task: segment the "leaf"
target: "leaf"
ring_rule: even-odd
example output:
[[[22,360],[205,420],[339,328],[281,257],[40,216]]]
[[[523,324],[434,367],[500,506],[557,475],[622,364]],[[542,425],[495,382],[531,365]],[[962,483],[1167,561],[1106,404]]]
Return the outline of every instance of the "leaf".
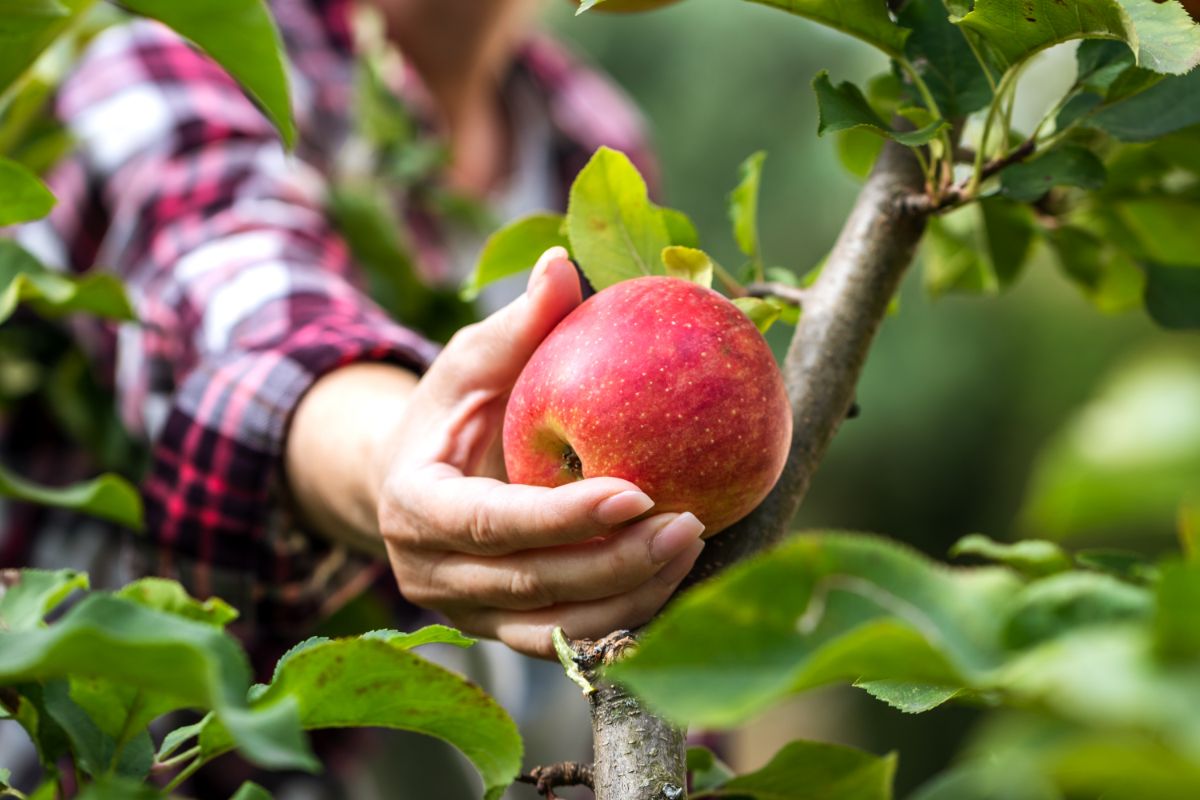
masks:
[[[112,769],[120,776],[140,780],[146,777],[153,762],[153,745],[148,732],[144,730],[132,731],[118,753],[118,747],[113,738],[101,731],[85,711],[71,698],[68,681],[56,680],[44,684],[44,706],[47,712],[63,730],[71,742],[71,749],[77,763],[89,775],[98,776]]]
[[[886,4],[865,0],[843,0],[839,3],[832,0],[750,0],[760,4],[774,7],[795,15],[807,18],[860,39],[876,47],[892,57],[898,57],[902,54],[905,41],[910,32],[893,22],[888,15]]]
[[[1159,73],[1181,75],[1189,72],[1200,63],[1200,26],[1195,24],[1183,6],[1176,0],[1161,2],[1154,0],[1119,0],[1132,22],[1136,35],[1138,66]]]
[[[29,16],[16,24],[23,30],[12,38],[0,37],[0,95],[4,95],[14,83],[20,79],[48,46],[58,38],[81,14],[94,5],[95,0],[59,0],[54,4],[66,9],[67,16],[51,14]],[[30,6],[46,5],[28,0],[4,0],[4,5],[0,5],[0,18],[8,19],[12,13],[10,7],[24,8]]]
[[[59,316],[80,311],[116,320],[134,320],[136,316],[119,280],[113,274],[91,273],[79,278],[69,277],[49,271],[30,254],[12,240],[0,239],[0,324],[8,319],[21,301],[29,302],[41,313],[48,316]]]
[[[705,792],[700,797],[730,797],[757,800],[810,800],[814,798],[837,798],[841,800],[890,800],[897,759],[895,754],[879,757],[850,747],[816,742],[795,741],[786,745],[760,770],[733,778],[719,788]]]
[[[1135,63],[1135,56],[1126,43],[1120,41],[1102,40],[1085,40],[1080,43],[1076,52],[1077,74],[1076,83],[1086,91],[1104,96],[1118,77]]]
[[[263,0],[208,0],[204,4],[184,3],[173,0],[122,0],[122,6],[128,10],[160,21],[194,43],[229,73],[257,103],[280,133],[285,145],[290,148],[295,144],[296,132],[291,110],[290,95],[283,44],[267,6]]]
[[[836,143],[837,153],[842,166],[855,177],[865,179],[869,174],[884,144],[883,138],[870,132],[867,128],[849,128],[838,133]]]
[[[178,708],[213,709],[246,758],[259,765],[275,768],[316,768],[297,725],[295,707],[285,702],[250,710],[243,699],[251,677],[247,659],[232,639],[216,628],[146,608],[122,598],[101,594],[89,595],[48,628],[0,633],[0,685],[64,678],[89,679],[153,696],[127,727],[138,732],[159,715]],[[88,705],[81,703],[102,730],[106,729],[105,721],[95,716]]]
[[[601,146],[578,175],[571,188],[567,216],[567,226],[571,249],[580,267],[594,288],[599,291],[622,280],[653,274],[662,274],[661,251],[671,244],[667,226],[662,213],[649,201],[645,182],[627,157],[619,152]]]
[[[1024,0],[1019,4],[1010,0],[977,0],[972,11],[954,22],[981,37],[1006,66],[1011,67],[1056,44],[1080,38],[1104,38],[1136,43],[1137,38],[1121,5],[1114,0],[1080,0],[1073,2],[1058,0]]]
[[[1027,162],[1013,164],[1000,172],[1001,194],[1019,202],[1032,202],[1039,199],[1056,186],[1073,186],[1090,190],[1097,189],[1105,185],[1106,173],[1103,163],[1088,149],[1078,145],[1066,145],[1054,149]]]
[[[1028,576],[1039,577],[1070,570],[1073,565],[1071,557],[1055,543],[1042,540],[1025,540],[1012,543],[998,542],[980,534],[971,534],[962,538],[951,547],[949,553],[952,558],[970,555],[1008,566]]]
[[[56,202],[55,197],[41,181],[24,167],[17,163],[0,157],[0,227],[36,220],[48,215]]]
[[[1112,312],[1126,311],[1141,305],[1145,286],[1145,274],[1126,253],[1084,228],[1064,224],[1047,232],[1048,240],[1057,256],[1059,266],[1063,272],[1101,311]]]
[[[165,761],[173,755],[185,744],[197,737],[204,725],[208,723],[209,715],[207,715],[198,722],[177,728],[169,732],[164,736],[159,749],[155,756],[155,760],[159,762]]]
[[[890,680],[877,680],[873,681],[857,681],[853,684],[877,699],[902,712],[912,714],[924,713],[945,703],[962,693],[962,688],[937,686]]]
[[[365,638],[315,641],[291,652],[278,664],[272,684],[255,700],[255,708],[291,699],[299,710],[301,723],[306,730],[366,726],[408,730],[441,738],[462,751],[481,773],[489,800],[499,797],[517,774],[521,766],[522,744],[515,725],[499,705],[470,682],[405,650],[402,639]],[[227,751],[233,743],[219,718],[214,718],[201,729],[200,744],[205,761]]]
[[[76,590],[86,590],[89,584],[87,574],[68,569],[53,571],[34,569],[23,569],[0,574],[0,587],[4,587],[0,599],[0,630],[18,631],[41,627],[44,618]]]
[[[363,639],[375,639],[386,642],[406,650],[429,644],[447,644],[462,648],[468,648],[477,643],[476,639],[466,636],[456,629],[440,624],[426,625],[415,632],[403,632],[392,630],[379,630],[371,631],[362,635]]]
[[[779,305],[764,298],[750,297],[740,297],[733,300],[733,304],[745,313],[755,325],[764,335],[780,317],[782,312]]]
[[[162,796],[154,787],[123,778],[105,777],[85,787],[77,796],[76,800],[160,800]]]
[[[1196,613],[1200,605],[1200,564],[1194,563],[1177,562],[1164,565],[1157,589],[1156,613],[1154,621],[1155,646],[1159,655],[1168,661],[1200,662],[1200,614]]]
[[[927,143],[934,138],[945,125],[944,120],[936,120],[916,131],[900,131],[889,127],[870,105],[860,89],[851,82],[843,82],[835,86],[831,83],[827,71],[823,70],[815,76],[812,84],[818,100],[818,135],[861,127],[910,147],[916,147]]]
[[[18,477],[0,466],[0,497],[9,497],[17,500],[73,510],[117,523],[131,529],[140,530],[142,526],[142,509],[140,497],[135,489],[124,479],[115,475],[103,475],[95,479],[63,488],[52,488],[35,485]]]
[[[1060,573],[1034,582],[1021,590],[1013,599],[1004,630],[1005,644],[1015,649],[1023,649],[1090,626],[1116,625],[1122,622],[1148,619],[1152,611],[1152,598],[1145,589],[1131,585],[1104,574],[1071,571]]]
[[[734,776],[734,772],[709,749],[701,746],[689,746],[686,752],[686,767],[690,777],[690,784],[693,792],[700,793],[708,789],[717,788]]]
[[[1145,264],[1147,279],[1145,298],[1146,309],[1151,318],[1163,328],[1184,330],[1200,328],[1200,268],[1167,266],[1150,262]]]
[[[18,40],[34,36],[50,24],[69,16],[70,10],[57,0],[0,0],[0,41]]]
[[[936,112],[946,119],[960,118],[987,106],[992,98],[992,90],[987,75],[972,51],[963,31],[950,22],[945,4],[940,0],[911,0],[902,7],[898,16],[899,23],[912,31],[905,44],[905,55],[926,84],[937,106]]]
[[[739,167],[739,183],[728,197],[728,210],[733,229],[734,238],[740,250],[757,264],[761,263],[761,256],[758,226],[758,203],[763,163],[766,157],[765,151],[758,151],[747,158]]]
[[[1027,260],[1032,247],[1034,234],[1032,213],[1028,207],[1000,197],[990,197],[930,220],[925,248],[924,281],[929,292],[936,297],[949,292],[996,294],[1010,286],[1019,276]]]
[[[229,800],[272,800],[272,795],[265,789],[259,785],[251,781],[245,781],[233,796]]]
[[[1176,512],[1182,499],[1195,489],[1200,471],[1200,367],[1193,351],[1165,351],[1148,354],[1123,364],[1106,380],[1092,400],[1068,420],[1041,453],[1020,512],[1022,529],[1055,539],[1091,532],[1125,528],[1137,530],[1141,535],[1173,536]]]
[[[1021,582],[1013,574],[994,568],[950,571],[905,548],[874,537],[845,534],[805,534],[703,583],[674,601],[648,628],[636,653],[607,669],[608,676],[630,687],[665,716],[703,726],[733,725],[774,704],[780,697],[829,682],[885,679],[954,687],[963,686],[965,675],[983,671],[1002,662],[999,638],[1002,611]],[[711,641],[723,641],[722,648],[711,648]]]
[[[689,281],[708,288],[712,287],[713,273],[713,263],[709,256],[701,250],[678,246],[669,246],[662,251],[662,259],[667,275]]]
[[[695,226],[687,215],[675,209],[660,207],[662,218],[667,230],[671,245],[693,248],[699,248],[699,238]]]
[[[182,586],[176,581],[153,577],[138,580],[123,587],[114,594],[119,597],[126,599],[146,607],[219,628],[223,628],[238,617],[238,611],[220,598],[210,598],[202,602],[190,596]]]
[[[1159,579],[1159,571],[1157,566],[1145,556],[1134,552],[1108,548],[1092,548],[1075,551],[1075,561],[1080,567],[1111,575],[1124,581],[1145,584],[1155,584]]]
[[[1100,129],[1123,141],[1149,141],[1178,130],[1200,123],[1200,70],[1194,70],[1186,75],[1166,77],[1140,92],[1125,96],[1097,107],[1087,119],[1087,124]]]
[[[565,218],[561,214],[533,214],[504,227],[490,236],[486,242],[475,269],[464,283],[461,292],[464,299],[471,300],[476,298],[482,288],[498,280],[531,269],[546,250],[555,246],[569,247],[566,236],[560,232]]]
[[[1195,232],[1200,222],[1200,202],[1168,197],[1149,197],[1122,201],[1116,205],[1117,213],[1136,241],[1136,256],[1165,266],[1200,267],[1200,249]]]

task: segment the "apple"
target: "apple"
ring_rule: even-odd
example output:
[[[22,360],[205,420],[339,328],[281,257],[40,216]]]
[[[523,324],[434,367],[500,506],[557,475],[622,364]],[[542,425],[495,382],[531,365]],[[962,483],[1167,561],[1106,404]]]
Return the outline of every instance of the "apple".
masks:
[[[781,374],[762,335],[741,310],[715,291],[678,278],[653,276],[622,281],[593,295],[562,320],[538,347],[517,380],[508,401],[503,428],[503,449],[510,482],[553,487],[589,477],[610,476],[632,481],[655,501],[654,513],[691,511],[705,524],[707,537],[731,525],[756,507],[776,483],[788,455],[793,420]]]

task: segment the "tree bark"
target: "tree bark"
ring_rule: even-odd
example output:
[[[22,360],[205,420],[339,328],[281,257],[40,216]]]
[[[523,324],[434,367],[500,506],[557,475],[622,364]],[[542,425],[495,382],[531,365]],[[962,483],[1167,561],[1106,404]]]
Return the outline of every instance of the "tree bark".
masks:
[[[922,236],[926,217],[906,201],[923,190],[921,169],[909,149],[888,141],[863,188],[817,281],[804,292],[802,313],[783,366],[793,413],[793,434],[790,454],[781,478],[764,502],[749,517],[710,540],[684,588],[779,542],[786,533],[833,438],[853,403],[855,388],[871,344]],[[596,800],[675,800],[684,796],[673,792],[686,781],[683,733],[650,713],[619,689],[600,681],[592,698]]]

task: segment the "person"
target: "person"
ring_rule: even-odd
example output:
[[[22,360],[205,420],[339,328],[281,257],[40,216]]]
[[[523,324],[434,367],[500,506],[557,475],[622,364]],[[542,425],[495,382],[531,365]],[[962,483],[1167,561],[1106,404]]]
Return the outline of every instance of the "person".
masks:
[[[643,623],[663,604],[703,548],[701,523],[691,514],[653,514],[653,500],[627,481],[599,477],[552,489],[505,483],[498,437],[508,390],[542,337],[582,299],[579,279],[564,250],[549,250],[534,267],[525,293],[481,322],[460,330],[441,351],[389,318],[367,297],[349,251],[323,207],[340,156],[353,151],[354,40],[350,0],[272,0],[290,56],[301,145],[287,155],[263,114],[216,65],[159,24],[141,20],[99,34],[58,94],[56,113],[78,142],[77,152],[49,178],[59,202],[49,219],[21,229],[18,239],[47,264],[80,272],[103,264],[123,276],[140,322],[87,330],[81,337],[102,373],[110,368],[122,421],[151,445],[150,465],[142,484],[152,558],[119,574],[151,571],[179,578],[195,593],[221,595],[241,609],[246,629],[291,638],[379,578],[386,555],[394,591],[470,633],[496,638],[519,652],[547,657],[555,624],[581,638]],[[392,87],[451,154],[436,182],[491,207],[503,219],[562,204],[570,180],[597,145],[617,146],[652,171],[638,117],[613,87],[549,40],[529,34],[535,0],[370,0],[402,61]],[[405,211],[430,272],[453,278],[445,263],[479,249],[415,203]],[[79,530],[17,534],[7,525],[0,551],[9,565],[66,561]]]

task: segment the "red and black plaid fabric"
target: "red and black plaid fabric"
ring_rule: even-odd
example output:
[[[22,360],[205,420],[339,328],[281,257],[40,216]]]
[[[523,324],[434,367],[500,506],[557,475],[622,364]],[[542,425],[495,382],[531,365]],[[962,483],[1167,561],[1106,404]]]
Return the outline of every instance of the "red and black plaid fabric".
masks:
[[[263,115],[216,65],[161,25],[142,20],[107,30],[94,41],[58,94],[56,113],[78,142],[77,152],[48,179],[59,202],[49,219],[18,230],[19,240],[51,267],[78,272],[105,267],[125,280],[139,317],[138,324],[77,323],[80,341],[115,391],[122,422],[151,446],[151,465],[142,485],[154,571],[181,579],[194,593],[222,595],[240,607],[246,619],[279,632],[289,623],[306,624],[372,583],[384,569],[295,529],[281,500],[280,461],[290,414],[303,394],[321,374],[355,361],[387,361],[419,371],[435,356],[435,347],[384,314],[366,295],[346,246],[324,213],[326,190],[335,156],[350,136],[354,61],[347,19],[349,0],[275,0],[271,3],[289,51],[300,143],[295,153],[286,153]],[[624,149],[644,170],[652,170],[638,116],[610,84],[554,44],[538,37],[524,47],[517,67],[530,77],[554,134],[549,159],[563,191],[597,145]],[[1,567],[25,563],[40,533],[31,525],[22,530],[13,514],[0,530]],[[423,235],[423,258],[437,259],[437,231]]]

